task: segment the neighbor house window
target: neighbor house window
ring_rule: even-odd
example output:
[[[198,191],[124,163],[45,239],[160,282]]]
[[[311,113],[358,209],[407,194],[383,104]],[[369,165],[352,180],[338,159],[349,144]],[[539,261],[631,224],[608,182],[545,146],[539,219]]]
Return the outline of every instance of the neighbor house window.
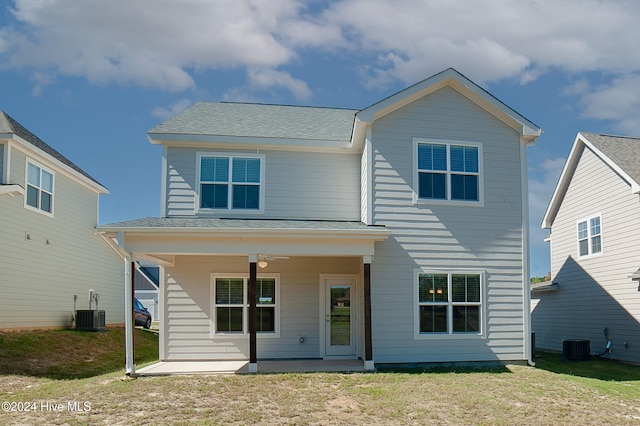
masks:
[[[579,257],[602,253],[601,219],[601,215],[598,215],[585,220],[582,220],[577,223],[577,228],[578,250]]]
[[[262,167],[263,158],[233,155],[215,155],[201,154],[199,158],[199,209],[241,210],[261,210],[262,177],[263,173]]]
[[[417,331],[419,335],[450,334],[480,334],[482,330],[482,274],[474,273],[436,272],[437,273],[419,272],[417,276]]]
[[[248,316],[249,312],[248,289],[248,277],[224,277],[220,276],[213,278],[214,315],[215,333],[236,333],[241,334],[248,333]],[[257,279],[257,294],[256,298],[257,312],[257,333],[276,333],[277,303],[276,299],[277,281],[276,277],[265,277]]]
[[[27,205],[47,213],[53,213],[53,199],[54,177],[53,173],[29,161],[27,163],[27,175],[26,194],[25,201]]]
[[[479,202],[481,195],[481,153],[480,146],[445,142],[431,142],[416,140],[417,176],[417,196],[419,200],[439,200],[452,201]]]

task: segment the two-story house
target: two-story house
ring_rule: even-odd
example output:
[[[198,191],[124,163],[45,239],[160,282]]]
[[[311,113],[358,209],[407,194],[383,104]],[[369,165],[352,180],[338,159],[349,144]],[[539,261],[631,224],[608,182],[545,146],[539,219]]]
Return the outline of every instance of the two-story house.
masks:
[[[538,348],[565,351],[564,341],[579,340],[588,341],[591,355],[602,354],[607,357],[632,362],[640,362],[640,253],[637,249],[637,242],[640,237],[640,138],[583,133],[577,135],[543,220],[542,227],[550,229],[551,283],[532,288],[532,322]]]
[[[368,370],[376,364],[469,361],[509,361],[530,359],[528,268],[526,148],[541,134],[539,128],[455,70],[451,68],[361,110],[239,103],[200,102],[147,132],[151,143],[163,145],[162,213],[160,218],[147,218],[102,226],[99,231],[116,240],[129,260],[140,258],[160,264],[160,360],[249,360],[249,371],[256,371],[258,359],[361,359]],[[127,371],[134,369],[129,351]]]
[[[88,309],[90,303],[89,296],[94,295],[90,307],[105,311],[107,324],[120,324],[124,323],[123,260],[95,231],[98,221],[98,196],[109,193],[105,187],[72,162],[32,133],[6,113],[0,112],[0,329],[59,328],[71,326],[75,309]]]

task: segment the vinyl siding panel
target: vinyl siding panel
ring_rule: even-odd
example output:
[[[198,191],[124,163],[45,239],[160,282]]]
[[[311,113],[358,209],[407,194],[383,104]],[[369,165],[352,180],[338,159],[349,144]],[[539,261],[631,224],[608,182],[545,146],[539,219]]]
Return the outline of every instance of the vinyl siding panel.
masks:
[[[93,289],[100,294],[99,309],[105,309],[107,324],[124,324],[124,266],[122,260],[94,230],[97,223],[98,195],[77,183],[50,165],[41,164],[54,172],[54,213],[52,217],[24,207],[24,196],[0,197],[0,234],[2,238],[0,249],[0,284],[3,296],[0,300],[0,328],[59,327],[71,326],[71,317],[74,306],[74,295],[78,295],[77,309],[88,309],[88,289]],[[11,153],[11,172],[10,181],[24,186],[26,157],[23,152],[13,149]]]
[[[451,88],[444,88],[375,121],[372,130],[372,156],[373,224],[386,226],[393,233],[387,242],[377,243],[372,272],[372,295],[374,359],[377,363],[524,360],[524,297],[521,151],[522,147],[516,132]],[[447,270],[469,269],[486,272],[484,337],[455,336],[416,339],[414,329],[417,302],[414,298],[414,272],[416,268],[435,268]],[[413,202],[414,179],[414,138],[467,141],[481,144],[483,162],[484,206],[447,205]]]
[[[164,282],[160,287],[166,289],[163,294],[166,337],[164,351],[164,360],[219,359],[249,359],[248,334],[236,336],[212,335],[213,308],[211,304],[211,274],[248,274],[248,259],[243,257],[178,256],[174,267],[164,267]],[[321,274],[361,274],[361,259],[351,258],[293,258],[270,261],[267,269],[258,269],[258,276],[278,273],[280,278],[279,296],[280,308],[279,337],[258,334],[257,343],[258,359],[281,358],[318,358],[320,354],[320,317],[319,294]],[[301,345],[298,340],[301,335],[307,340]],[[357,325],[361,327],[361,314]]]
[[[6,172],[5,167],[5,155],[6,144],[0,144],[0,184],[9,184],[6,180],[5,173]]]
[[[235,212],[231,210],[219,214],[224,217],[257,217],[271,219],[312,219],[335,220],[360,220],[360,156],[356,154],[309,153],[303,152],[264,151],[265,184],[265,205],[263,214],[244,211]],[[167,151],[167,188],[166,207],[168,216],[194,216],[197,210],[195,203],[197,187],[197,153],[206,151],[198,149],[169,147]],[[205,152],[230,152],[221,150]],[[231,151],[238,154],[243,151]],[[255,154],[254,150],[246,154]]]
[[[637,249],[637,242],[640,237],[640,208],[638,195],[631,193],[630,186],[589,149],[584,148],[552,227],[552,280],[558,283],[558,292],[532,294],[532,328],[536,333],[537,347],[562,351],[562,341],[566,339],[587,339],[591,341],[591,353],[603,352],[607,339],[604,334],[605,327],[612,346],[612,353],[607,357],[634,362],[640,362],[640,296],[637,283],[628,277],[640,267],[640,254]],[[578,258],[577,235],[577,222],[595,216],[601,214],[602,255]]]

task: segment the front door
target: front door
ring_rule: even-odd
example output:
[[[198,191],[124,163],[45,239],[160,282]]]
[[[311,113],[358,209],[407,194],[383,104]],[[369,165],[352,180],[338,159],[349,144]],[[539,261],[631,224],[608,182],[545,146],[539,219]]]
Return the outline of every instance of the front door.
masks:
[[[356,279],[350,278],[333,278],[329,279],[325,279],[325,301],[324,305],[325,323],[325,356],[356,356],[356,351],[355,339],[356,333],[355,315],[356,311]]]

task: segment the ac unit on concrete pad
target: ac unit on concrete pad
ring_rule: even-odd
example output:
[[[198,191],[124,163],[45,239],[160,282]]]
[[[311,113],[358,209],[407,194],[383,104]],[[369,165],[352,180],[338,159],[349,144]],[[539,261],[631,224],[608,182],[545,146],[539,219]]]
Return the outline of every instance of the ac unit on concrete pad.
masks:
[[[83,331],[106,331],[106,314],[104,310],[76,310],[76,330]]]

